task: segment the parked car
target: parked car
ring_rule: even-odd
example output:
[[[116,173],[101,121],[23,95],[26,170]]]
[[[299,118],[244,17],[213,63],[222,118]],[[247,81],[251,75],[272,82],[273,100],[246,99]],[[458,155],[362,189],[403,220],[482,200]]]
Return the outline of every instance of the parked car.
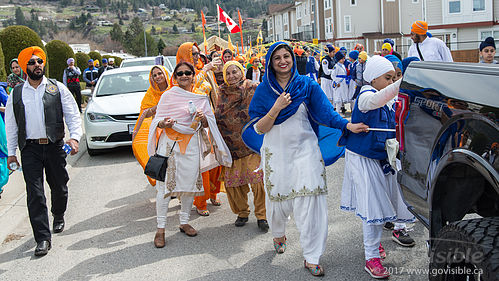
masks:
[[[88,155],[94,156],[103,150],[123,146],[127,146],[131,145],[132,139],[132,132],[139,115],[141,102],[149,86],[149,73],[152,66],[133,66],[135,67],[120,68],[109,70],[103,73],[98,82],[93,93],[85,92],[85,94],[91,97],[85,110],[84,117],[84,123]]]
[[[147,65],[152,66],[156,64],[156,58],[158,57],[140,57],[138,58],[126,59],[122,61],[121,65],[120,66],[121,68],[135,66],[140,66]],[[176,64],[176,57],[174,56],[162,56],[163,60],[163,65],[165,66],[169,73],[172,73]]]
[[[409,209],[429,231],[429,279],[434,280],[499,280],[499,117],[499,67],[485,64],[457,63],[413,62],[406,71],[401,85],[396,114],[397,122],[397,137],[400,143],[399,157],[402,164],[402,170],[398,172],[398,179],[404,199]]]

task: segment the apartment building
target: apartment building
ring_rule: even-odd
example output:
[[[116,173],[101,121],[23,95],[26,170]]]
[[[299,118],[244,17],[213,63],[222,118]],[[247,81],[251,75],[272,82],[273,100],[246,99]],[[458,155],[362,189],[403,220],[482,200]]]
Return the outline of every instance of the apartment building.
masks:
[[[407,54],[408,49],[412,43],[410,36],[411,24],[417,20],[427,20],[432,35],[443,40],[453,50],[477,49],[480,41],[491,35],[499,41],[499,0],[303,0],[285,4],[269,5],[268,41],[291,39],[310,41],[315,38],[322,42],[326,41],[331,42],[338,46],[343,46],[350,50],[358,43],[364,44],[368,53],[380,50],[384,38],[392,38],[395,42],[395,50],[403,56]]]
[[[499,41],[499,0],[426,0],[425,5],[426,19],[429,25],[429,30],[432,35],[443,40],[451,50],[464,50],[477,49],[481,41],[490,36],[495,38],[497,44]]]
[[[406,39],[409,38],[411,24],[417,20],[423,19],[423,0],[340,0],[336,0],[336,25],[334,37],[334,41],[337,46],[343,46],[350,50],[354,47],[356,43],[360,43],[364,45],[368,53],[381,50],[381,46],[384,39],[389,38],[395,40],[395,47],[396,51],[402,54],[407,53],[409,46]]]

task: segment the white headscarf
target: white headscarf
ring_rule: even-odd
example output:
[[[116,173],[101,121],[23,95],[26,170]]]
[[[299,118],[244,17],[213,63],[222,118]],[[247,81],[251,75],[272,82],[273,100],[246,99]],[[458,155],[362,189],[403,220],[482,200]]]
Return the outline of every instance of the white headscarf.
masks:
[[[367,61],[365,70],[363,74],[363,78],[368,82],[370,83],[373,79],[377,78],[390,71],[394,71],[394,68],[392,63],[387,59],[381,56],[377,55],[370,57]]]

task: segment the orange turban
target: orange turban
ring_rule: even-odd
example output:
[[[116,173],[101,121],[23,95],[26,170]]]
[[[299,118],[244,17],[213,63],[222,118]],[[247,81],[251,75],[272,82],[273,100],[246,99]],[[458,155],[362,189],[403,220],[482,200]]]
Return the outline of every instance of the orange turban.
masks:
[[[426,34],[428,30],[428,26],[427,22],[423,21],[416,21],[412,24],[411,28],[411,32],[413,32],[420,35],[426,35]]]
[[[46,55],[44,51],[40,47],[36,46],[32,46],[24,49],[19,53],[18,57],[18,61],[21,68],[26,74],[27,72],[27,64],[33,55],[35,55],[42,59],[43,59],[44,63],[46,63]]]

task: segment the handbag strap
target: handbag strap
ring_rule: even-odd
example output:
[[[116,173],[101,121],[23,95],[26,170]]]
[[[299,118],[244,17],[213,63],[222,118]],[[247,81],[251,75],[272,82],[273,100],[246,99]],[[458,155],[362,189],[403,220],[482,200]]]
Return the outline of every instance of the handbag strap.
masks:
[[[172,153],[174,148],[177,141],[175,141],[172,147],[168,156],[168,157],[171,156]],[[157,151],[158,147],[157,145],[155,153],[157,154]]]

